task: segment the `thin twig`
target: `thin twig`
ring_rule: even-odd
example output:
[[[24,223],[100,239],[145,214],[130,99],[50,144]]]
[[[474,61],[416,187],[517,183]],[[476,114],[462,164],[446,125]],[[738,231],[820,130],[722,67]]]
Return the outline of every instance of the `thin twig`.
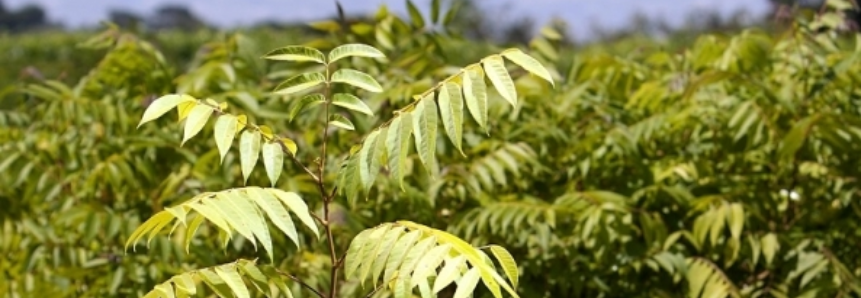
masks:
[[[302,286],[313,292],[315,294],[321,298],[325,298],[325,296],[320,292],[303,281],[297,277],[288,273],[284,272],[279,269],[275,268],[276,272],[280,274],[289,278],[295,282],[299,283]]]

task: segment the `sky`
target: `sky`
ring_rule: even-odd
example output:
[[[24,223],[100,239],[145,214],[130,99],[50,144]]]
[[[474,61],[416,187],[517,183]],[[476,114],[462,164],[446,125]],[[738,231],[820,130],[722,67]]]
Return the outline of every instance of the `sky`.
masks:
[[[183,4],[208,23],[223,27],[228,27],[252,24],[264,20],[314,20],[331,16],[335,13],[334,0],[139,0],[2,0],[8,8],[15,9],[29,3],[36,3],[46,8],[49,20],[73,27],[93,25],[104,19],[111,9],[122,9],[148,16],[158,7],[165,4]],[[715,10],[727,15],[741,9],[756,15],[764,13],[769,9],[768,1],[764,0],[477,0],[479,5],[488,9],[490,15],[507,18],[532,17],[540,25],[554,17],[560,17],[567,21],[576,36],[586,34],[594,23],[608,29],[625,26],[633,14],[640,12],[652,18],[662,18],[671,24],[680,24],[690,12],[697,10]],[[384,3],[393,11],[401,13],[406,12],[404,0],[340,0],[347,14],[373,12]],[[429,10],[431,0],[413,0],[421,10]]]

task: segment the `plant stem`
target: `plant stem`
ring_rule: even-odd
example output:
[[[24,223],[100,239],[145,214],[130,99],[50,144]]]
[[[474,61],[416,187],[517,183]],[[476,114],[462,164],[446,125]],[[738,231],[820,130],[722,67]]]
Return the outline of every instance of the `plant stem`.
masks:
[[[325,298],[325,296],[313,287],[302,281],[302,280],[295,276],[282,271],[276,268],[276,272],[280,274],[289,278],[295,282],[299,283],[302,286],[308,289],[321,298]]]
[[[338,269],[340,265],[338,261],[334,239],[332,232],[329,214],[329,205],[334,198],[334,193],[330,194],[326,191],[325,182],[325,173],[327,150],[329,123],[331,96],[331,64],[326,64],[326,82],[324,94],[325,101],[324,123],[322,141],[321,156],[319,160],[318,184],[321,196],[323,200],[323,224],[327,239],[330,252],[330,257],[331,267],[330,276],[329,297],[333,298],[337,295],[338,275]]]

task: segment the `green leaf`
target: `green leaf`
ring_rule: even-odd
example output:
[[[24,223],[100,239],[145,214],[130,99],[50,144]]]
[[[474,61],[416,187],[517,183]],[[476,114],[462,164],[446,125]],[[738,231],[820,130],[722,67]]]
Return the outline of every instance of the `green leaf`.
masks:
[[[431,23],[435,23],[439,21],[440,13],[440,0],[434,0],[432,1],[431,14]]]
[[[235,297],[231,294],[233,289],[211,268],[206,269],[200,270],[198,272],[202,278],[203,281],[213,289],[218,296],[223,297]]]
[[[381,251],[379,252],[374,260],[371,272],[373,281],[375,286],[387,264],[387,260],[393,251],[393,246],[405,233],[405,229],[402,227],[395,226],[386,233],[380,243]],[[389,282],[384,279],[384,283]]]
[[[745,216],[742,204],[735,203],[730,205],[730,209],[727,213],[728,216],[727,221],[729,224],[732,237],[738,239],[742,236],[741,235],[745,220]]]
[[[229,225],[241,235],[251,242],[255,249],[257,249],[257,245],[256,238],[250,224],[253,214],[248,210],[239,208],[234,204],[233,199],[234,197],[232,193],[224,192],[219,192],[207,200],[207,205],[212,206],[222,217]]]
[[[821,114],[816,114],[807,117],[795,123],[795,124],[782,141],[778,154],[781,159],[791,159],[802,146],[813,126],[821,117]]]
[[[221,192],[237,212],[240,214],[243,224],[247,226],[257,240],[264,248],[270,260],[273,260],[273,250],[271,236],[266,221],[245,189],[236,189],[228,191]]]
[[[297,215],[301,222],[313,232],[315,236],[319,238],[319,231],[310,213],[306,203],[301,198],[298,194],[290,192],[285,192],[278,189],[267,189],[270,193],[275,195],[280,200],[293,212]]]
[[[388,161],[388,165],[391,176],[397,180],[402,191],[404,191],[403,180],[406,169],[406,162],[410,147],[410,140],[413,128],[411,114],[409,113],[400,113],[391,123],[387,131],[386,142]]]
[[[348,248],[344,266],[345,278],[349,279],[353,278],[358,269],[361,266],[363,259],[359,256],[370,235],[375,229],[366,229],[361,232],[352,239]]]
[[[314,94],[310,94],[302,97],[299,102],[295,104],[291,110],[289,115],[290,121],[294,121],[293,120],[300,112],[306,108],[312,107],[321,104],[325,102],[325,97],[320,94],[316,93]]]
[[[371,92],[378,93],[383,91],[382,87],[374,78],[367,74],[353,69],[344,68],[338,70],[332,75],[331,82],[348,84],[365,90]]]
[[[278,141],[289,151],[292,156],[296,156],[298,149],[297,144],[292,139],[286,138],[279,138]]]
[[[268,177],[273,187],[275,186],[280,175],[283,169],[283,151],[280,142],[274,141],[263,144],[262,149],[262,154],[264,166]]]
[[[236,116],[228,114],[223,114],[218,117],[214,125],[214,136],[220,156],[220,162],[223,162],[232,144],[236,134],[238,123]]]
[[[518,284],[519,280],[519,273],[517,265],[512,255],[504,248],[500,246],[496,245],[491,245],[490,249],[495,258],[497,259],[502,267],[503,271],[511,282],[512,286],[516,288]]]
[[[329,120],[330,125],[331,125],[347,130],[351,130],[349,131],[355,130],[355,127],[353,123],[348,119],[341,115],[337,114],[331,114]]]
[[[416,242],[422,237],[422,232],[416,230],[409,232],[403,236],[392,246],[390,254],[386,262],[383,281],[387,282],[394,278],[397,271],[403,263],[407,255],[411,250]]]
[[[184,135],[181,144],[182,145],[191,138],[198,134],[202,129],[213,112],[213,108],[206,105],[200,105],[196,106],[190,111],[185,123]]]
[[[275,89],[274,94],[287,95],[303,91],[312,88],[325,82],[326,80],[325,76],[320,73],[307,73],[301,74],[292,77],[279,84]]]
[[[415,143],[420,159],[428,172],[433,172],[436,166],[435,162],[436,140],[438,122],[437,109],[434,100],[434,94],[430,93],[419,101],[416,105],[413,111],[413,128],[415,139]]]
[[[487,130],[488,109],[487,104],[487,93],[483,70],[479,67],[474,67],[466,68],[463,78],[463,93],[466,104],[472,116],[482,129]]]
[[[196,99],[188,95],[171,94],[163,96],[153,101],[146,109],[138,125],[137,126],[138,128],[145,123],[152,121],[160,117],[172,109],[183,103],[193,103],[197,101]]]
[[[385,56],[382,52],[375,48],[371,46],[364,44],[344,44],[333,49],[329,54],[329,63],[334,63],[334,62],[347,57],[355,57],[378,58],[385,58]]]
[[[549,71],[538,61],[534,58],[526,54],[519,49],[513,48],[515,49],[509,49],[502,52],[502,56],[526,70],[531,73],[538,76],[547,81],[551,84],[555,86],[555,84]]]
[[[260,209],[264,211],[275,226],[281,230],[298,248],[300,244],[299,242],[298,233],[289,213],[282,203],[274,195],[269,192],[257,187],[250,187],[246,190],[250,199],[258,205]]]
[[[380,130],[374,130],[366,137],[359,152],[359,168],[360,178],[364,189],[369,189],[372,184],[379,170],[372,167],[375,163],[372,161],[376,159],[377,153],[374,151],[376,150],[377,138],[381,132]]]
[[[257,130],[244,130],[240,137],[240,158],[241,170],[244,180],[246,184],[253,170],[257,163],[260,154],[261,142],[261,133]]]
[[[223,266],[215,267],[214,271],[221,277],[230,288],[234,292],[238,298],[250,298],[250,294],[246,286],[238,272],[236,270],[235,266],[231,265],[232,266]]]
[[[461,255],[453,258],[446,259],[445,264],[443,268],[439,273],[435,281],[432,289],[433,293],[438,293],[457,279],[461,277],[460,273],[462,267],[464,267],[466,262],[465,257]]]
[[[362,100],[355,96],[351,94],[343,93],[336,93],[333,97],[332,104],[338,106],[354,111],[362,113],[370,116],[374,115],[371,109]]]
[[[779,242],[775,233],[769,233],[761,238],[761,246],[763,255],[766,261],[766,264],[770,265],[774,257],[780,248]]]
[[[504,64],[503,57],[496,55],[485,58],[482,61],[485,73],[500,95],[509,102],[512,106],[516,107],[518,102],[515,86]]]
[[[323,53],[316,49],[310,47],[300,46],[289,46],[276,49],[271,51],[264,56],[265,59],[303,62],[307,61],[316,62],[321,64],[325,63],[325,57]]]
[[[407,0],[407,6],[411,21],[415,28],[422,29],[425,27],[425,22],[423,17],[418,9],[411,0]]]
[[[423,281],[427,281],[427,279],[432,273],[436,273],[437,267],[441,264],[451,248],[451,244],[445,244],[438,246],[431,249],[423,256],[417,264],[411,279],[411,285],[418,285]]]
[[[442,123],[449,138],[458,150],[463,154],[462,143],[463,115],[463,100],[460,88],[456,83],[446,82],[439,90],[438,100]]]
[[[473,293],[478,283],[480,277],[480,273],[478,267],[473,267],[465,274],[463,276],[458,283],[457,288],[453,297],[456,298],[465,298],[470,297]]]

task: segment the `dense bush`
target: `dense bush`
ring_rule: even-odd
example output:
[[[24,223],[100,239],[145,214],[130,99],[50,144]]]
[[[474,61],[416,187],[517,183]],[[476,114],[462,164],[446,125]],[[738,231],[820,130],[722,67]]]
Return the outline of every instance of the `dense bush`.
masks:
[[[550,69],[555,87],[514,67],[516,105],[488,87],[487,125],[464,118],[462,151],[448,140],[443,125],[436,142],[437,166],[426,172],[420,154],[407,156],[403,187],[389,169],[384,169],[365,200],[350,201],[339,195],[328,210],[339,256],[360,231],[404,218],[460,236],[476,245],[497,244],[509,249],[520,266],[519,295],[525,297],[851,297],[861,295],[861,278],[858,187],[861,128],[861,37],[837,34],[836,10],[842,3],[835,0],[821,15],[797,21],[792,30],[776,36],[750,29],[731,36],[704,35],[684,51],[647,50],[618,56],[594,51],[571,54],[549,30],[531,42],[529,52]],[[239,157],[228,153],[222,162],[210,128],[184,144],[171,115],[136,130],[139,119],[155,96],[176,92],[226,103],[237,112],[295,142],[297,160],[308,161],[320,156],[320,109],[291,116],[301,98],[271,93],[282,80],[314,69],[312,65],[276,64],[260,59],[269,49],[298,41],[269,45],[239,34],[212,40],[186,67],[168,61],[142,38],[104,35],[107,53],[88,74],[71,85],[50,81],[26,86],[12,96],[16,105],[0,112],[0,197],[3,231],[0,235],[0,291],[8,297],[138,297],[177,274],[242,259],[255,259],[319,289],[330,284],[329,246],[300,228],[299,251],[288,236],[272,233],[275,261],[270,263],[265,251],[238,237],[224,246],[214,225],[202,225],[198,236],[189,239],[183,232],[153,237],[150,246],[124,252],[125,241],[146,218],[204,192],[244,186]],[[429,30],[418,19],[402,20],[381,10],[374,20],[342,29],[336,21],[314,25],[330,35],[305,43],[326,51],[345,43],[366,43],[383,50],[389,61],[355,60],[349,64],[379,79],[383,92],[362,97],[376,118],[348,111],[338,113],[353,124],[356,131],[332,130],[326,155],[326,180],[335,181],[354,144],[412,102],[412,95],[423,92],[467,65],[506,47],[470,44],[452,32]],[[323,215],[318,187],[300,166],[288,162],[275,187],[300,194],[316,214]],[[370,286],[352,278],[339,285],[342,297],[364,297]],[[248,185],[270,186],[265,170],[250,175]],[[290,279],[286,283],[297,298],[315,295]],[[477,296],[491,296],[480,287]],[[376,297],[392,295],[381,290]]]

